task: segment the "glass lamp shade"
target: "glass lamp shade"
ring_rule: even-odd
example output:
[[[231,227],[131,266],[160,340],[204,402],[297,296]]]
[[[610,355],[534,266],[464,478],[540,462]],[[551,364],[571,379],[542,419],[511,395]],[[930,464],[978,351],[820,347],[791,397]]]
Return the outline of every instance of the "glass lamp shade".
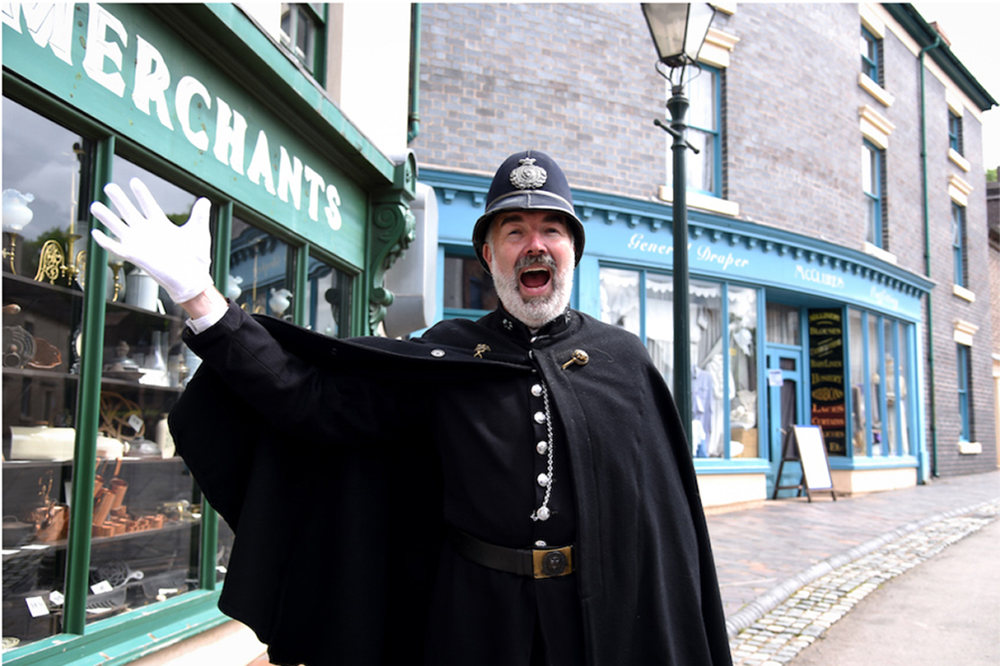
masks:
[[[27,206],[35,199],[31,193],[24,194],[14,189],[7,189],[2,192],[2,227],[4,232],[13,233],[18,233],[33,220],[33,211]]]
[[[642,3],[642,9],[657,51],[659,61],[670,67],[680,67],[696,62],[715,13],[714,7],[706,3]]]

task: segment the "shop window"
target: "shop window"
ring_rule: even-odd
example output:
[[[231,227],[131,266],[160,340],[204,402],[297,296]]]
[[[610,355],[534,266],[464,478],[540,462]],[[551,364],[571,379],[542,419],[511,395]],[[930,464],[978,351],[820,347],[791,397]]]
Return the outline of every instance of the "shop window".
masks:
[[[757,455],[756,430],[758,426],[757,385],[757,290],[695,280],[690,280],[690,345],[692,373],[692,450],[696,458],[723,458],[728,448],[730,457],[752,457]],[[676,381],[673,371],[674,349],[673,282],[670,276],[650,272],[608,267],[600,267],[601,320],[636,334],[645,344],[652,360],[672,392]]]
[[[964,154],[963,144],[962,117],[949,110],[948,122],[949,147],[960,155]]]
[[[848,343],[849,347],[851,394],[851,433],[854,456],[896,456],[912,454],[912,416],[914,407],[910,396],[909,355],[912,326],[870,313],[849,309]]]
[[[885,180],[884,163],[884,152],[866,140],[862,147],[862,179],[865,205],[866,209],[865,240],[872,245],[888,250],[886,240],[887,230],[884,224],[884,195],[883,184]]]
[[[972,442],[971,414],[970,410],[971,400],[971,385],[970,378],[971,370],[970,347],[958,343],[957,348],[957,379],[960,425],[960,441]]]
[[[83,319],[82,252],[89,201],[92,142],[5,97],[3,101],[3,430],[2,497],[4,521],[3,538],[3,631],[5,651],[10,638],[24,645],[63,631],[63,607],[75,440],[79,404],[80,340]],[[105,458],[122,458],[124,445],[120,439],[102,438],[98,448]],[[117,559],[112,555],[93,562],[98,567]],[[153,428],[156,417],[142,424]]]
[[[324,3],[281,3],[281,42],[305,67],[317,80],[322,80],[325,54],[325,28],[326,8]]]
[[[878,38],[871,32],[862,25],[860,36],[861,71],[867,77],[881,86],[883,85],[881,57],[882,40]]]
[[[690,151],[686,152],[687,189],[718,197],[722,196],[721,125],[721,106],[723,102],[721,94],[721,71],[703,64],[698,74],[690,80],[686,90],[690,105],[685,119],[688,127],[686,134],[687,141],[698,149],[697,153]],[[672,149],[667,149],[666,185],[673,186],[673,160]]]
[[[445,318],[481,316],[497,308],[499,303],[492,277],[484,268],[475,256],[448,252],[444,260],[444,286],[443,305]]]
[[[757,290],[730,285],[728,289],[729,335],[729,377],[733,385],[730,396],[729,412],[731,457],[761,457],[759,447],[757,357]]]
[[[954,284],[961,287],[966,287],[968,282],[967,277],[966,236],[965,209],[957,204],[952,202],[951,218],[952,224],[952,240],[954,271]]]
[[[884,356],[885,400],[886,410],[885,427],[887,450],[890,455],[900,455],[898,398],[897,391],[895,330],[893,323],[889,320],[883,320],[882,341],[883,339]]]
[[[862,312],[854,309],[848,309],[848,327],[850,362],[851,406],[851,418],[853,451],[855,456],[868,456],[868,421],[867,416],[870,411],[866,377],[866,356],[864,343],[865,339]]]
[[[911,422],[912,414],[909,393],[909,334],[911,327],[898,323],[897,339],[898,343],[898,370],[897,377],[900,432],[900,455],[913,455],[915,451],[910,447],[913,440]]]
[[[232,237],[230,249],[230,267],[226,295],[243,309],[252,314],[264,314],[291,321],[293,312],[292,301],[299,296],[294,293],[294,252],[287,243],[239,218],[234,218],[232,224]]]
[[[311,256],[309,262],[305,320],[305,327],[332,337],[348,337],[350,333],[350,322],[352,287],[352,281],[349,275]]]

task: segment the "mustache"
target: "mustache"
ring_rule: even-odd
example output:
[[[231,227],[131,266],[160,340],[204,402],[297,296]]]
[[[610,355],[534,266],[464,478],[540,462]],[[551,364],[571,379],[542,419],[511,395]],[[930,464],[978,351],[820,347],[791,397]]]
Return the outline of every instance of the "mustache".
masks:
[[[557,267],[556,263],[550,255],[545,254],[541,255],[527,255],[518,259],[514,266],[514,272],[517,273],[523,269],[536,266],[542,266],[551,269],[555,274]]]

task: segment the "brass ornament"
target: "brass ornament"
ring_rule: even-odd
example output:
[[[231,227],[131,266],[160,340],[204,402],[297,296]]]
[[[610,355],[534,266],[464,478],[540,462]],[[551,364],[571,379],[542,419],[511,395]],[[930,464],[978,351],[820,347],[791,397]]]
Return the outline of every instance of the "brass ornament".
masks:
[[[567,369],[570,365],[575,364],[582,366],[586,365],[589,361],[589,354],[583,350],[578,349],[573,352],[572,358],[561,366],[563,370]]]

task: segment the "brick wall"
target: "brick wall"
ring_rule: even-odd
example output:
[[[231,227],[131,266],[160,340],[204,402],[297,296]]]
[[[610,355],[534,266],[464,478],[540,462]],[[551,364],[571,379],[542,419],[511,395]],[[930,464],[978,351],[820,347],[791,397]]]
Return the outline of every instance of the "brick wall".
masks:
[[[511,152],[531,147],[547,151],[564,167],[572,186],[646,200],[654,198],[664,179],[669,137],[651,123],[665,116],[666,84],[653,69],[654,49],[638,4],[424,4],[421,52],[421,134],[412,144],[421,165],[488,174]],[[896,100],[888,109],[858,86],[860,13],[856,4],[740,4],[734,15],[718,14],[713,26],[739,38],[725,73],[724,127],[725,197],[739,204],[742,220],[816,237],[855,250],[863,249],[865,202],[862,192],[860,106],[870,105],[894,124],[886,152],[887,247],[905,270],[925,275],[920,108],[920,70],[917,58],[890,28],[883,43],[884,87]],[[990,273],[985,231],[986,220],[980,125],[970,112],[964,116],[965,157],[973,164],[967,175],[947,159],[947,107],[944,84],[927,74],[928,185],[931,234],[931,276],[938,284],[932,295],[935,384],[938,417],[939,473],[948,474],[982,471],[996,465],[990,357],[994,333],[989,311]],[[959,456],[954,328],[956,318],[979,326],[973,349],[972,393],[976,437],[985,444],[982,456]],[[974,304],[952,295],[951,212],[947,175],[955,173],[974,185],[969,207],[969,287],[977,297]]]

